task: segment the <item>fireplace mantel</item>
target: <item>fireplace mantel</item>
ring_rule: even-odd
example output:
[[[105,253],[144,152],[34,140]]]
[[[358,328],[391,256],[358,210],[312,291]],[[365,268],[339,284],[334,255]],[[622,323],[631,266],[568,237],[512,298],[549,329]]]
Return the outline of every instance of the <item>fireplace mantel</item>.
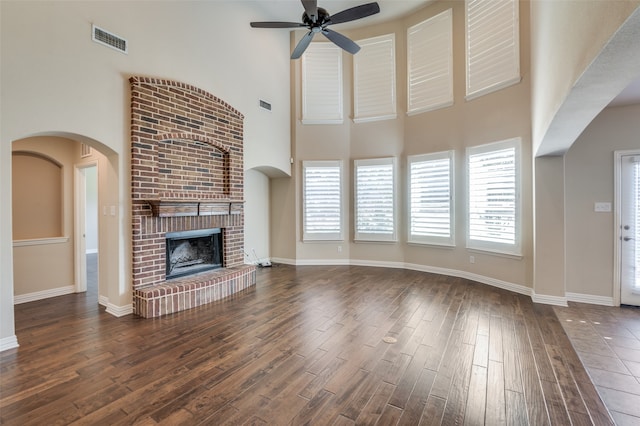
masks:
[[[153,216],[158,217],[173,217],[196,216],[207,216],[220,215],[239,214],[242,212],[242,208],[244,201],[240,200],[219,199],[215,200],[145,200],[151,207]]]

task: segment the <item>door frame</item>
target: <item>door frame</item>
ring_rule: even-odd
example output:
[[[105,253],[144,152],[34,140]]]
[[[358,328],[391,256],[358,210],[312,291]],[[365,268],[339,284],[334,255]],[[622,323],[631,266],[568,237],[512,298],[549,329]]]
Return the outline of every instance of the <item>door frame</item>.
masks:
[[[640,155],[640,149],[633,149],[631,150],[624,150],[614,151],[614,233],[614,263],[613,271],[614,275],[613,280],[613,306],[620,306],[621,302],[621,264],[622,260],[621,251],[621,234],[622,218],[622,186],[621,182],[622,174],[622,157],[629,155]]]
[[[84,236],[86,232],[86,223],[85,219],[86,211],[86,179],[85,170],[94,166],[99,173],[98,166],[98,161],[92,161],[75,165],[74,174],[74,235],[74,258],[75,292],[78,293],[87,291],[86,269],[87,269],[86,254],[86,240]]]

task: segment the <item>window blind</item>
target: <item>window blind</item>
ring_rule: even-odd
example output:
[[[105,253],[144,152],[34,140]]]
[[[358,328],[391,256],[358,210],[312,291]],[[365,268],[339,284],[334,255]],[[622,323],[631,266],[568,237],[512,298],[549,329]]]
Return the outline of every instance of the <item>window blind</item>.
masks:
[[[395,87],[396,83],[395,64],[395,38],[394,33],[373,38],[357,41],[362,48],[354,58],[354,122],[361,122],[396,118],[396,92]]]
[[[466,0],[466,94],[469,99],[489,93],[520,81],[519,52],[519,11],[518,0]]]
[[[478,147],[468,148],[468,200],[469,204],[468,237],[468,247],[482,249],[520,255],[519,221],[519,172],[518,144],[515,140],[485,145]]]
[[[315,42],[310,44],[302,57],[302,123],[307,124],[338,124],[343,122],[342,50],[332,43],[324,42]]]
[[[452,225],[453,221],[452,201],[453,197],[453,151],[449,151],[441,153],[412,156],[408,156],[410,216],[409,242],[449,245],[454,245]]]
[[[395,161],[392,157],[383,159],[365,160],[355,160],[355,240],[381,241],[396,241],[395,204]]]
[[[408,113],[413,114],[453,105],[453,68],[452,25],[452,11],[449,9],[408,29],[407,34],[408,66]]]
[[[304,161],[303,166],[303,240],[343,240],[342,225],[342,161]]]

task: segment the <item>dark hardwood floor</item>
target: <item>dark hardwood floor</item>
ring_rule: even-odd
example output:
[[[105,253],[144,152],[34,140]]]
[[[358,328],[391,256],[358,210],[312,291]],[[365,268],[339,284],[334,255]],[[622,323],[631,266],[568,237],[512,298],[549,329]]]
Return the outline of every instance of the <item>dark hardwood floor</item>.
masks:
[[[79,424],[95,425],[168,424],[270,424],[405,425],[430,424],[604,425],[614,424],[551,306],[532,304],[531,298],[462,279],[411,271],[365,267],[296,267],[279,265],[258,270],[258,285],[228,300],[157,319],[115,318],[97,306],[97,295],[75,294],[16,306],[16,327],[20,347],[0,354],[0,423],[10,425]]]

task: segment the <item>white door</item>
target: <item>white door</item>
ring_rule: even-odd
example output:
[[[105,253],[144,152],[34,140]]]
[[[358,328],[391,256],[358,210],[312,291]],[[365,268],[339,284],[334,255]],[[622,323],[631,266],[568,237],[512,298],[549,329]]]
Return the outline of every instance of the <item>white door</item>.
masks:
[[[620,227],[619,234],[620,272],[621,304],[640,306],[640,174],[640,151],[632,154],[621,155],[619,167],[620,173]]]

